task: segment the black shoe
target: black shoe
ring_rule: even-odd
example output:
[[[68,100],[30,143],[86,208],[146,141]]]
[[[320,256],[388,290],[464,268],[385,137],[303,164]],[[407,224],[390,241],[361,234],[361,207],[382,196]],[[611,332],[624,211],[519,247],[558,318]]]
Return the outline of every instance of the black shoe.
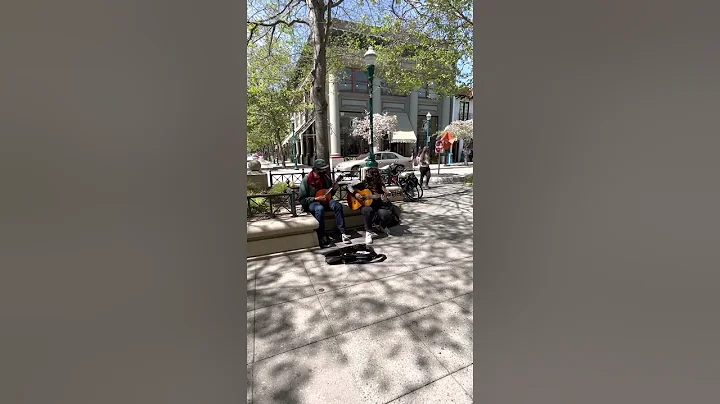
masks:
[[[319,242],[320,248],[328,248],[332,245],[330,241],[327,237],[324,236],[319,238]]]

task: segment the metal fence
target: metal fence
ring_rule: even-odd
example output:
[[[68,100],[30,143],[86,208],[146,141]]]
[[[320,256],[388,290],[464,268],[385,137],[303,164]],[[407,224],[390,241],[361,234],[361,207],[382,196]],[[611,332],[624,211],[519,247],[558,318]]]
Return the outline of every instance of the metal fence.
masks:
[[[275,184],[284,183],[289,185],[294,182],[295,186],[288,188],[285,193],[277,193],[275,194],[267,193],[252,195],[247,195],[247,216],[248,220],[258,220],[276,217],[280,215],[288,215],[297,216],[301,210],[298,192],[298,186],[306,175],[309,174],[310,170],[302,169],[297,171],[289,172],[275,173],[270,170],[268,175],[270,188]],[[348,183],[355,181],[359,181],[359,173],[353,173],[334,171],[329,172],[333,181],[341,175],[344,176],[333,198],[339,201],[343,201],[347,199],[348,192],[347,187]],[[384,183],[389,185],[389,173],[385,170],[381,170],[381,175]]]
[[[300,170],[291,172],[275,173],[271,170],[269,170],[269,186],[271,187],[278,183],[283,182],[289,185],[291,183],[299,184],[307,174],[309,174],[311,170],[304,168]],[[355,179],[359,180],[359,173],[355,172],[342,172],[333,170],[329,172],[333,182],[340,175],[342,175],[344,179]]]
[[[297,198],[295,192],[288,190],[287,192],[275,194],[267,194],[247,195],[247,216],[248,220],[256,220],[276,217],[279,215],[289,214],[293,216],[297,216]]]
[[[290,187],[283,193],[272,194],[268,193],[253,195],[247,195],[247,216],[248,220],[255,220],[268,219],[283,215],[287,215],[298,216],[298,212],[301,211],[298,185],[309,171],[301,170],[301,171],[289,173],[274,173],[270,172],[269,179],[274,184],[278,184],[283,182],[288,185],[292,182],[296,184],[294,187]],[[333,198],[339,201],[343,201],[347,199],[348,193],[347,185],[358,178],[355,176],[348,176],[347,173],[342,173],[343,178]],[[387,171],[381,170],[383,182],[389,185],[390,177]],[[330,176],[334,181],[338,172],[333,171]]]
[[[278,183],[283,182],[290,186],[291,183],[300,184],[305,176],[310,173],[310,170],[303,169],[291,172],[274,173],[273,170],[268,170],[269,182],[270,187]],[[343,181],[351,180],[355,180],[359,181],[359,172],[342,172],[333,170],[329,172],[333,182],[339,175],[343,175]],[[390,185],[388,172],[384,170],[380,170],[383,183]]]

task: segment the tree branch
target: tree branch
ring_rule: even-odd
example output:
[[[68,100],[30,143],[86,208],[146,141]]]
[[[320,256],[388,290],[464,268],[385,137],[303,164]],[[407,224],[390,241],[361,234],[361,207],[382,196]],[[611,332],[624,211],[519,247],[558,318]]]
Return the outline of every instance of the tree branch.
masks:
[[[273,26],[271,29],[268,47],[268,57],[270,57],[272,53],[272,47],[275,31],[277,27],[278,26]]]
[[[291,21],[277,20],[272,22],[268,22],[262,21],[258,22],[248,21],[248,25],[253,25],[257,27],[274,27],[280,25],[291,26],[297,24],[304,24],[310,26],[308,22],[302,19],[295,19]]]
[[[464,21],[468,25],[472,28],[473,27],[473,23],[472,19],[467,17],[464,13],[459,10],[455,8],[451,8],[450,11],[452,11],[456,16],[457,17]]]
[[[263,20],[262,21],[266,22],[278,19],[281,15],[293,8],[299,5],[302,1],[303,0],[289,0],[285,5],[282,9],[282,10],[275,14]]]
[[[272,28],[274,33],[275,28],[279,25],[292,26],[296,24],[303,24],[309,26],[309,24],[307,21],[300,19],[296,19],[291,21],[279,20],[272,22],[258,21],[260,22],[247,21],[249,28],[250,34],[248,38],[246,43],[249,44],[252,40],[255,33],[260,27],[265,27]]]
[[[328,2],[327,9],[327,14],[325,30],[325,43],[328,44],[330,40],[330,32],[332,23],[331,12],[333,7],[333,3],[329,0]]]

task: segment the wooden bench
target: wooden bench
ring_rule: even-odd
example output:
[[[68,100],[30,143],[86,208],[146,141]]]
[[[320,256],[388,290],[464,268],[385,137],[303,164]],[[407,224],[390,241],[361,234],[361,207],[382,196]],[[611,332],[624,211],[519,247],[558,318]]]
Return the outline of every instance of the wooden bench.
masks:
[[[316,231],[318,223],[314,217],[308,213],[301,213],[297,217],[289,216],[280,216],[272,219],[260,220],[247,223],[247,241],[248,257],[252,257],[304,249],[319,247]],[[363,228],[363,218],[359,210],[354,211],[348,206],[346,201],[341,201],[347,229]],[[392,186],[387,188],[390,194],[390,201],[395,202],[404,200],[400,187]],[[333,211],[327,211],[325,215],[326,230],[331,231],[336,228],[335,219]]]

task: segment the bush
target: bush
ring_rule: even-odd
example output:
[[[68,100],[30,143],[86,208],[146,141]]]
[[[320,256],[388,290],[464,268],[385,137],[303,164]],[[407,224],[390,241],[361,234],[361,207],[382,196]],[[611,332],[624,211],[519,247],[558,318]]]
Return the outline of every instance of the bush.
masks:
[[[465,184],[472,185],[473,183],[473,175],[470,175],[470,176],[466,178],[464,182]]]
[[[286,193],[288,186],[289,185],[283,182],[279,182],[275,184],[268,190],[259,189],[248,184],[247,189],[247,195],[272,194],[281,194]],[[251,210],[258,213],[270,213],[270,201],[265,197],[256,197],[258,198],[253,198],[248,201],[248,215],[251,215]]]
[[[278,182],[272,186],[268,192],[270,194],[278,194],[287,192],[288,184],[284,182]]]
[[[250,183],[248,183],[246,188],[247,194],[247,195],[251,195],[262,194],[266,191],[260,188],[259,188],[255,185]]]

